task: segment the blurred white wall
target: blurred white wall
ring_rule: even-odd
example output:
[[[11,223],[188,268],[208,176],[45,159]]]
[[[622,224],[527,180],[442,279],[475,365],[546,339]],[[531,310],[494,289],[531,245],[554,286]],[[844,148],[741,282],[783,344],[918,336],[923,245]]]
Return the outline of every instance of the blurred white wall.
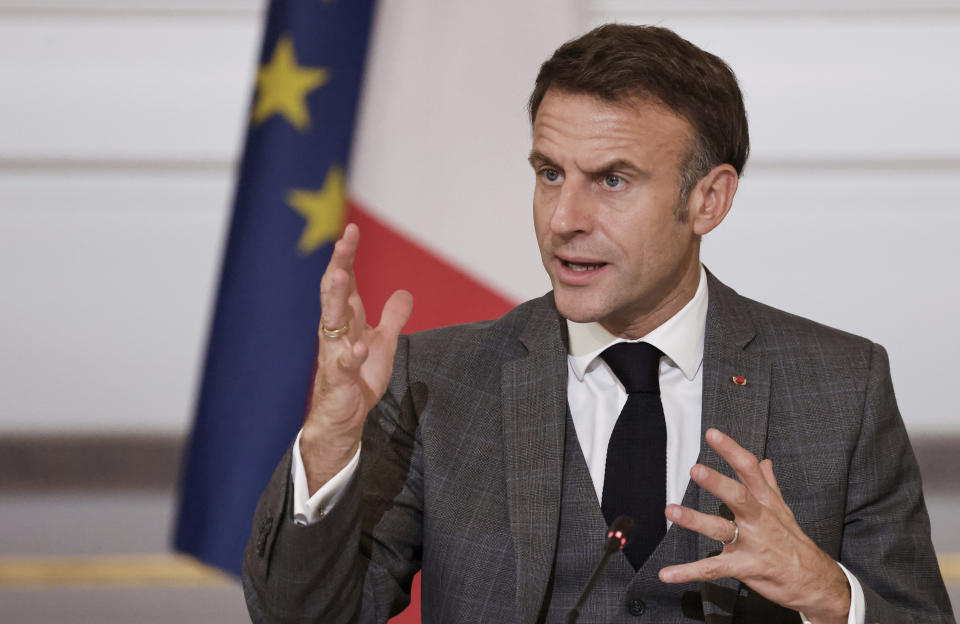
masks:
[[[953,365],[960,357],[957,277],[960,252],[952,239],[960,223],[960,85],[954,65],[960,54],[960,1],[716,1],[382,0],[350,180],[355,195],[382,218],[417,239],[439,230],[423,241],[516,299],[539,295],[548,287],[536,251],[529,212],[532,178],[525,161],[530,139],[524,104],[539,64],[562,41],[603,20],[664,24],[727,60],[742,79],[754,149],[732,214],[705,242],[705,262],[741,293],[877,340],[889,348],[900,405],[912,433],[960,435],[960,423],[950,393]],[[259,42],[263,7],[256,0],[0,0],[0,435],[31,433],[183,433],[188,427],[212,300]],[[416,175],[395,175],[417,162]]]

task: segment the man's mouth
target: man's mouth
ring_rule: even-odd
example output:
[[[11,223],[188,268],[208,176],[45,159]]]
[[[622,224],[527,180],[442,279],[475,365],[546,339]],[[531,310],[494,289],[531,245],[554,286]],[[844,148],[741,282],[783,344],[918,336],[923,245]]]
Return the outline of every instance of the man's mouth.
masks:
[[[573,262],[565,260],[561,260],[561,263],[566,267],[576,272],[584,272],[598,269],[604,266],[607,263],[587,263]]]

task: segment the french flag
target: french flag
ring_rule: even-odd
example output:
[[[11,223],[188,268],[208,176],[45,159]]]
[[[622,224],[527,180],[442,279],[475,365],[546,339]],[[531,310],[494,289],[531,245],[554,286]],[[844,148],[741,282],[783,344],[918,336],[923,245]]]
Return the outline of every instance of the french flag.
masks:
[[[388,101],[370,101],[371,94],[382,94],[367,71],[375,0],[274,0],[269,3],[247,133],[192,433],[183,469],[175,548],[220,568],[239,575],[243,548],[248,539],[254,507],[271,473],[301,426],[312,379],[320,311],[319,284],[335,241],[348,221],[358,224],[362,236],[354,270],[371,324],[376,324],[384,302],[395,289],[402,288],[414,293],[414,310],[405,332],[497,317],[512,307],[512,300],[433,247],[429,235],[408,226],[403,232],[404,208],[391,201],[391,185],[412,183],[409,174],[381,170],[376,129],[404,118]],[[419,622],[419,589],[415,580],[411,606],[393,622]],[[353,154],[358,116],[365,128],[359,154]],[[429,185],[433,171],[412,182]],[[437,94],[423,93],[426,107]],[[381,20],[376,27],[381,32],[391,28]],[[463,171],[465,184],[476,183]]]

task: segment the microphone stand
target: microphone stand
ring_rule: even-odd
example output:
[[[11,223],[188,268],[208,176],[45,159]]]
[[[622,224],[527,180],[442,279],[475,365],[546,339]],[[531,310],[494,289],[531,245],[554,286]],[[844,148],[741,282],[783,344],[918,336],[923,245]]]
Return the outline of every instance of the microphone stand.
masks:
[[[621,515],[614,520],[607,533],[607,541],[602,555],[576,603],[567,615],[566,624],[576,624],[580,611],[612,554],[623,549],[630,539],[634,526],[634,522],[629,516]]]

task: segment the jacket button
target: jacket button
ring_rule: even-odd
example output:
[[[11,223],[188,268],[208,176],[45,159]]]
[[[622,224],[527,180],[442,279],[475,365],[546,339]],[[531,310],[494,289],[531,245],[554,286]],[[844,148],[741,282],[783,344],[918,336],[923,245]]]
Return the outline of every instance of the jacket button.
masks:
[[[644,613],[645,609],[645,604],[643,600],[638,599],[634,599],[629,602],[628,608],[631,615],[636,616],[640,616]]]

